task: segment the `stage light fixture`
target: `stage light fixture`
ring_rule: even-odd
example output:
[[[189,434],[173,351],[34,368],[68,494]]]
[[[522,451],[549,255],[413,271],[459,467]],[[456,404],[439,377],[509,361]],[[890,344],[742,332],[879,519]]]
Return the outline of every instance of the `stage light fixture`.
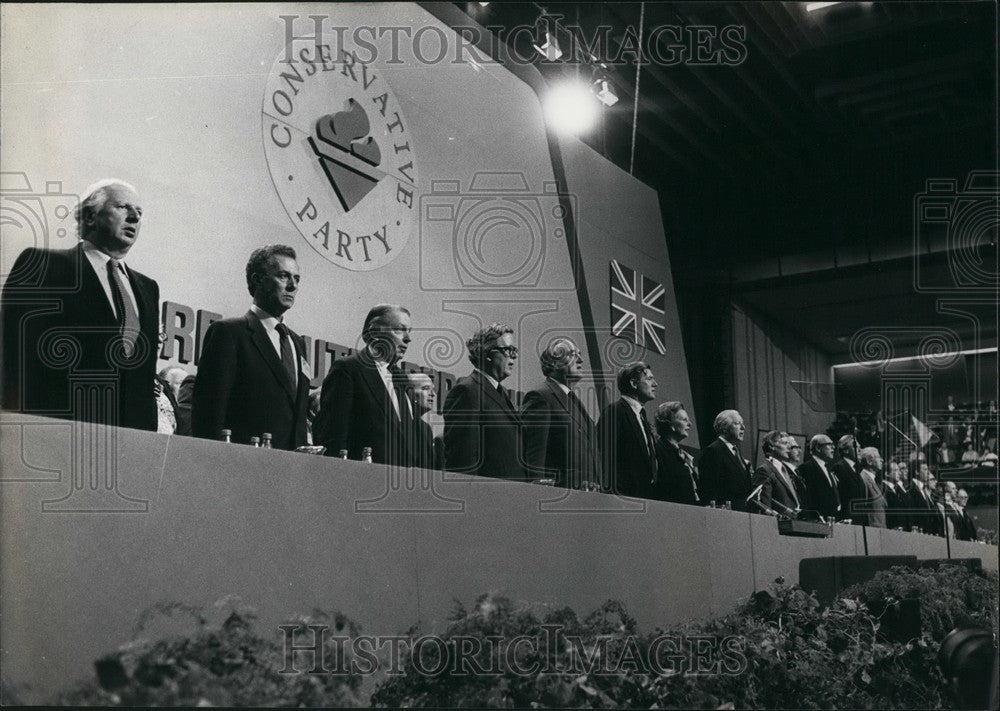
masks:
[[[598,80],[595,84],[597,98],[607,107],[611,107],[619,100],[617,96],[609,86],[608,80]]]
[[[812,12],[816,11],[840,4],[843,4],[840,2],[808,2],[805,8],[806,12]]]
[[[546,31],[546,41],[541,46],[533,44],[536,51],[549,61],[557,61],[562,55],[562,51],[554,34],[550,32]]]
[[[576,135],[584,132],[593,126],[597,118],[597,102],[587,83],[576,81],[568,81],[552,87],[547,96],[544,105],[545,114],[552,128],[561,134]]]

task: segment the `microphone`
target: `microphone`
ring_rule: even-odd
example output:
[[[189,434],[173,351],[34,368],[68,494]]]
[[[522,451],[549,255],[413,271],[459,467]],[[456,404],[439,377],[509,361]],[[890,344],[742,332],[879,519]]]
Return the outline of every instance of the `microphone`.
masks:
[[[751,494],[747,497],[746,502],[751,502],[757,505],[765,514],[769,515],[778,516],[779,514],[772,509],[766,506],[756,498],[760,493],[763,487],[763,483],[751,492]]]

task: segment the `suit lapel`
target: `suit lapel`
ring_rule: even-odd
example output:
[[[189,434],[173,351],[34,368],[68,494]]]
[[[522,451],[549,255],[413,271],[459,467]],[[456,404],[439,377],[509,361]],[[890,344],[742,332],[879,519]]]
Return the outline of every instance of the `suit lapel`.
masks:
[[[296,400],[296,393],[288,379],[284,366],[279,359],[272,343],[268,337],[264,328],[260,321],[252,311],[248,311],[245,316],[247,327],[251,334],[251,340],[260,353],[263,359],[285,391],[293,406]]]
[[[367,355],[365,351],[361,351],[358,355],[359,361],[362,365],[362,378],[381,408],[392,413],[394,422],[400,424],[400,419],[399,415],[392,406],[385,384],[373,360]],[[399,405],[401,409],[406,403],[400,401]]]
[[[93,320],[98,323],[118,325],[115,314],[106,292],[91,263],[84,253],[82,243],[78,243],[77,247],[71,251],[71,256],[74,261],[73,267],[74,273],[79,275],[80,283],[80,304],[87,304],[87,310],[94,316]],[[95,299],[99,300],[102,306],[98,308],[98,312],[91,311],[89,306]],[[93,299],[86,296],[87,293],[94,294]]]
[[[496,405],[498,409],[508,414],[515,421],[520,420],[511,403],[499,393],[497,389],[483,376],[479,372],[474,370],[471,377],[477,384],[484,396],[488,398]]]

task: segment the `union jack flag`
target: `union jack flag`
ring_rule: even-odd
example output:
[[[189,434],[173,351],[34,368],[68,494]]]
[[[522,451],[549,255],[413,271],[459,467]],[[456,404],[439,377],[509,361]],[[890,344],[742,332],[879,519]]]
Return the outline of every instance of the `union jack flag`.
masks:
[[[661,355],[665,354],[665,291],[663,285],[656,282],[621,264],[614,259],[610,263],[611,309],[612,335],[626,338],[639,345],[653,349]]]

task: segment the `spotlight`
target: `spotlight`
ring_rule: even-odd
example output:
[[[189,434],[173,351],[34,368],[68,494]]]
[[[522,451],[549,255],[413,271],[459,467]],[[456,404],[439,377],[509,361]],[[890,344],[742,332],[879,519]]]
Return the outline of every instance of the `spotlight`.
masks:
[[[560,134],[577,135],[589,129],[597,119],[597,104],[589,86],[583,82],[570,81],[554,86],[549,92],[544,103],[544,111],[551,126]]]
[[[595,84],[597,97],[605,106],[610,107],[617,103],[619,99],[610,87],[608,81],[604,80],[598,80]]]
[[[546,31],[546,40],[544,44],[540,46],[533,44],[534,48],[545,58],[549,61],[556,61],[562,56],[562,52],[559,46],[555,35],[550,32]]]

